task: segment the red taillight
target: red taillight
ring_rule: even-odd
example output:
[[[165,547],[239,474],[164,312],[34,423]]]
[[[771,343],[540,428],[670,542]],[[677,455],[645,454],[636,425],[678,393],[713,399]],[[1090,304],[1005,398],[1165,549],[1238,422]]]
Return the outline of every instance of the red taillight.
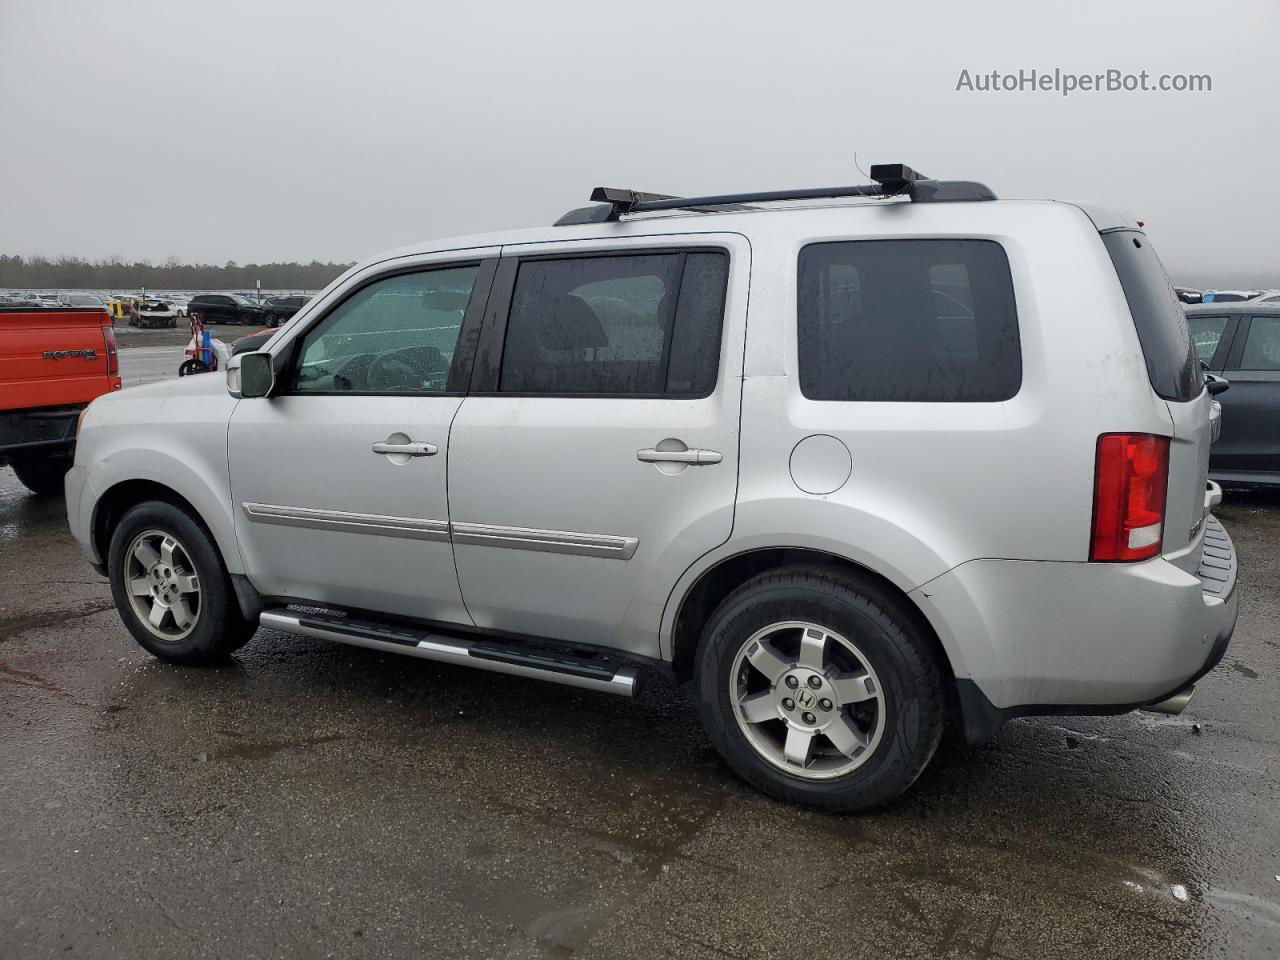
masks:
[[[114,329],[108,325],[102,328],[104,339],[107,364],[107,375],[114,377],[119,375],[118,352]]]
[[[1130,562],[1144,560],[1159,554],[1162,547],[1169,459],[1169,438],[1148,434],[1103,434],[1097,440],[1092,535],[1089,560],[1096,562]]]

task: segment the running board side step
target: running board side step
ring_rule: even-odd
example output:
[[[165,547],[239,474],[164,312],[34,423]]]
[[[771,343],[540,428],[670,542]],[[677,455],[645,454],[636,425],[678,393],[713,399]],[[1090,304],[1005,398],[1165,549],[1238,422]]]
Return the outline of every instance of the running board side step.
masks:
[[[575,658],[568,654],[555,656],[489,640],[469,640],[434,634],[408,626],[390,625],[321,613],[307,613],[276,608],[264,611],[259,618],[260,626],[289,633],[501,673],[531,678],[628,697],[634,696],[637,686],[638,669],[634,666],[610,664],[586,658]]]

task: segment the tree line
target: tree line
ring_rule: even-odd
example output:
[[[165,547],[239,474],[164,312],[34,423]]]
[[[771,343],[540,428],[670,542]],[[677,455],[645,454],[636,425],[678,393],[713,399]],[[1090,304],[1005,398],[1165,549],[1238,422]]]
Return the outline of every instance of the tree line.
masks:
[[[264,289],[320,289],[348,269],[352,264],[312,261],[308,263],[287,262],[241,265],[231,260],[221,266],[206,264],[186,264],[173,257],[158,265],[145,260],[128,262],[118,257],[96,260],[65,256],[52,258],[0,254],[0,288],[79,288],[112,290],[151,289],[251,290],[258,280]]]

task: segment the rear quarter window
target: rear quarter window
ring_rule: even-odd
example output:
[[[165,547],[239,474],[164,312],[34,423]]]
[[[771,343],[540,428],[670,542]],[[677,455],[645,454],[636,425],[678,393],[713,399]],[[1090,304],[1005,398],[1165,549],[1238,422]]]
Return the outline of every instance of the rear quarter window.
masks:
[[[800,251],[798,281],[798,336],[800,387],[806,399],[834,401],[946,402],[990,402],[1010,399],[1020,390],[1022,374],[1020,340],[1010,268],[1004,249],[993,240],[859,240],[812,244]]]
[[[1200,393],[1203,383],[1185,313],[1162,265],[1146,236],[1133,230],[1115,230],[1101,235],[1116,270],[1139,338],[1152,388],[1163,400],[1188,401]]]

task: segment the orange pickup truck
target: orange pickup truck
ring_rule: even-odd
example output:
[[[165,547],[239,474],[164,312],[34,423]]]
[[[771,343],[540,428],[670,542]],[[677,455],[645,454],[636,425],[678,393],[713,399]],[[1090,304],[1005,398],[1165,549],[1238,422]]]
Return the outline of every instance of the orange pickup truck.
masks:
[[[105,309],[0,307],[0,466],[10,465],[24,485],[37,494],[61,493],[64,474],[72,463],[78,416],[95,397],[121,388],[115,335],[110,315]]]

